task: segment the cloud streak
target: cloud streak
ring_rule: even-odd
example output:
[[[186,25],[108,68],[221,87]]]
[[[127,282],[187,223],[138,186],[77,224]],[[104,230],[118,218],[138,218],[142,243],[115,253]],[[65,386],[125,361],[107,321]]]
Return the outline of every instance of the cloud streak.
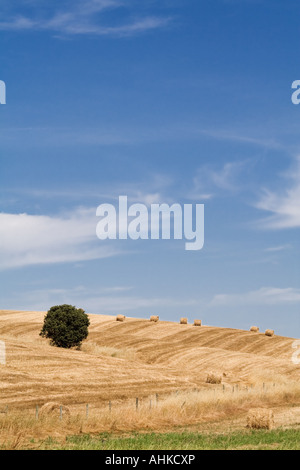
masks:
[[[36,289],[17,296],[14,300],[21,309],[38,310],[46,310],[52,305],[65,303],[74,305],[84,308],[87,312],[114,315],[118,312],[122,312],[129,316],[134,312],[138,312],[142,317],[141,310],[146,309],[153,309],[158,312],[162,307],[177,307],[178,305],[187,306],[199,305],[199,302],[189,299],[185,299],[162,297],[145,296],[130,294],[134,287],[122,286],[101,287],[92,289],[83,285],[79,285],[71,288]]]
[[[50,31],[58,35],[83,35],[114,36],[118,37],[129,36],[164,27],[170,23],[172,18],[152,15],[139,16],[134,12],[135,16],[132,20],[132,8],[130,3],[113,0],[88,0],[86,1],[78,0],[71,3],[67,1],[62,2],[61,6],[59,11],[51,11],[40,8],[33,2],[32,8],[22,13],[15,13],[12,10],[9,15],[5,11],[5,19],[3,22],[4,13],[0,11],[0,30],[21,32],[32,31]],[[119,18],[119,24],[108,24],[105,17],[106,10],[116,10]],[[127,15],[123,13],[127,11]]]
[[[241,161],[237,162],[227,162],[220,168],[216,168],[210,165],[205,165],[198,169],[196,175],[193,180],[193,187],[189,194],[189,198],[210,199],[216,195],[216,191],[221,191],[223,195],[225,192],[234,193],[240,190],[241,185],[240,180],[242,173],[247,165],[247,161]]]
[[[272,214],[259,222],[260,227],[273,230],[297,228],[300,228],[300,157],[297,161],[297,166],[295,170],[286,175],[288,182],[288,187],[284,190],[276,192],[265,189],[262,196],[255,206],[259,209]]]
[[[94,209],[78,209],[68,216],[57,216],[53,217],[42,215],[14,214],[0,213],[0,270],[35,265],[74,262],[112,257],[118,253],[110,247],[97,244],[95,231],[96,221]]]
[[[284,288],[264,287],[257,290],[244,293],[234,294],[226,294],[216,295],[211,302],[209,306],[222,306],[226,307],[241,306],[245,307],[251,305],[259,305],[268,306],[282,304],[284,305],[294,303],[300,303],[300,289],[292,288]]]

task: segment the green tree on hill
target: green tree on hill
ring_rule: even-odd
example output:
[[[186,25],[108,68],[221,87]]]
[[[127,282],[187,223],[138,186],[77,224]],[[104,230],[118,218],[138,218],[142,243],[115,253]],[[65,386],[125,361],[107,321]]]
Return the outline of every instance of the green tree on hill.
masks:
[[[83,340],[87,338],[88,334],[88,328],[90,324],[89,318],[83,309],[78,309],[72,305],[64,305],[54,306],[49,309],[44,319],[44,324],[39,336],[48,338],[51,340],[51,344],[60,347],[65,348],[80,347]]]

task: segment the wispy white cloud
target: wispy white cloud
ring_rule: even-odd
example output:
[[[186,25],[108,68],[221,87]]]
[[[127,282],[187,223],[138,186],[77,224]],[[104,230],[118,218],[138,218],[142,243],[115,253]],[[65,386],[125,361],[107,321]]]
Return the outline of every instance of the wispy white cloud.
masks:
[[[56,215],[34,215],[26,213],[0,213],[0,270],[32,265],[62,263],[84,261],[115,256],[124,252],[123,247],[121,252],[120,244],[113,248],[97,238],[96,229],[99,219],[96,215],[97,206],[104,203],[112,203],[117,209],[120,195],[127,195],[129,204],[140,203],[150,205],[156,203],[168,202],[169,198],[160,193],[172,183],[171,177],[158,174],[153,174],[152,178],[148,174],[148,191],[145,183],[126,183],[102,188],[103,192],[99,193],[99,188],[83,188],[80,192],[72,190],[34,189],[16,189],[14,193],[41,201],[43,199],[61,198],[78,204],[83,201],[87,206],[74,209],[67,213]],[[89,207],[91,200],[96,203],[94,207]]]
[[[243,170],[244,170],[247,163],[246,161],[240,161],[236,162],[227,162],[221,167],[217,168],[210,165],[205,165],[198,169],[196,175],[193,180],[193,187],[189,194],[189,197],[201,199],[210,199],[216,195],[216,192],[220,190],[230,192],[235,192],[239,190],[241,186],[240,179]]]
[[[242,169],[244,168],[245,164],[244,162],[227,162],[220,171],[213,170],[211,169],[207,171],[207,175],[208,179],[212,182],[212,184],[218,188],[230,191],[236,190],[239,186],[238,182],[238,178],[240,174]]]
[[[192,300],[158,297],[151,296],[145,297],[131,295],[133,296],[121,296],[111,295],[109,296],[87,297],[85,301],[83,298],[83,303],[90,312],[113,314],[120,312],[130,315],[131,312],[135,313],[147,308],[153,311],[159,311],[164,307],[178,307],[178,305],[186,306],[197,304]]]
[[[268,139],[259,137],[254,135],[248,135],[242,132],[234,131],[227,129],[203,129],[198,131],[199,133],[208,137],[223,141],[230,141],[238,143],[250,144],[252,145],[269,149],[282,149],[282,144],[273,138]]]
[[[22,187],[2,189],[1,203],[6,205],[12,194],[18,198],[23,198],[37,200],[39,201],[44,200],[62,199],[67,203],[88,205],[92,202],[98,205],[105,203],[118,203],[119,195],[127,195],[129,203],[142,203],[148,206],[152,204],[166,202],[172,203],[176,201],[165,193],[170,190],[174,182],[170,175],[158,174],[151,175],[147,172],[147,180],[142,180],[136,183],[130,182],[118,183],[118,184],[111,182],[109,185],[101,184],[101,191],[99,191],[99,186],[83,186],[79,189],[67,188],[23,188]]]
[[[298,158],[296,167],[285,175],[285,189],[280,188],[277,192],[265,189],[260,199],[256,204],[257,208],[266,212],[271,213],[271,215],[258,222],[259,227],[266,229],[279,229],[300,228],[300,160]]]
[[[71,145],[71,146],[84,145],[96,145],[103,146],[126,145],[137,145],[151,142],[188,141],[194,140],[201,141],[205,138],[222,141],[229,141],[233,143],[242,143],[248,148],[253,145],[267,150],[278,149],[287,149],[283,145],[278,142],[271,139],[261,139],[254,134],[259,131],[253,130],[253,137],[244,135],[242,131],[231,132],[224,129],[211,130],[204,127],[195,126],[193,122],[185,124],[174,122],[168,122],[167,125],[160,124],[159,126],[145,126],[137,124],[130,126],[125,124],[121,126],[108,126],[104,123],[97,127],[84,128],[52,127],[15,127],[11,128],[5,127],[1,127],[0,133],[2,142],[18,143],[19,140],[23,140],[33,141],[36,146],[39,142],[43,145],[52,146]],[[52,137],[55,133],[55,139]]]
[[[106,246],[97,244],[95,231],[96,221],[94,209],[78,209],[69,215],[57,216],[0,213],[0,270],[32,265],[82,261],[96,259],[105,258],[116,255],[118,251]]]
[[[200,305],[195,300],[153,296],[140,296],[130,292],[134,288],[125,286],[98,287],[91,288],[81,285],[69,288],[51,288],[33,289],[19,295],[17,294],[14,300],[14,308],[34,310],[46,310],[52,305],[63,304],[65,303],[75,305],[78,307],[84,308],[87,313],[96,313],[114,315],[120,312],[128,315],[138,313],[142,317],[141,310],[145,309],[149,309],[153,311],[158,311],[163,307]]]
[[[246,307],[250,305],[272,305],[296,303],[300,303],[300,289],[292,288],[284,288],[264,287],[255,291],[233,294],[226,294],[216,295],[211,302],[209,306],[222,306],[226,307],[241,306]]]
[[[287,244],[286,245],[282,245],[271,247],[269,247],[264,250],[265,252],[274,253],[283,251],[287,250],[291,248],[291,245]]]
[[[138,16],[138,12],[131,10],[137,8],[127,2],[116,0],[75,0],[71,2],[64,0],[61,4],[59,10],[32,2],[28,3],[26,11],[22,13],[20,7],[25,6],[20,4],[12,5],[10,13],[7,6],[5,12],[5,20],[3,20],[4,12],[0,10],[0,30],[5,31],[27,31],[31,30],[50,31],[57,34],[68,35],[85,35],[87,34],[103,36],[128,36],[163,27],[170,23],[171,18],[167,17],[151,15],[146,15]],[[106,10],[120,10],[123,14],[125,10],[130,13],[120,19],[120,23],[111,25],[106,22],[104,15]],[[135,15],[134,19],[131,18],[133,12]]]

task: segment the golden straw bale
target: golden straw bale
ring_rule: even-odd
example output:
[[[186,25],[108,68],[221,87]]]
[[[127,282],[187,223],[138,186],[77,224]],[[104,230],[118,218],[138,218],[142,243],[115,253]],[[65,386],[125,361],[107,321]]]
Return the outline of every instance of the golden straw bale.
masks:
[[[208,374],[206,381],[206,383],[211,384],[221,384],[222,382],[222,376],[216,374],[212,372]]]
[[[200,320],[194,320],[194,326],[200,326],[201,328],[202,324],[202,321]]]
[[[255,326],[252,326],[250,329],[251,333],[252,332],[258,333],[259,331],[259,327]]]
[[[116,320],[116,321],[123,322],[124,322],[126,317],[123,315],[117,315]]]
[[[265,335],[269,337],[273,337],[274,335],[274,330],[267,329],[265,332]]]
[[[47,403],[41,407],[40,412],[40,416],[59,416],[60,414],[60,407],[62,407],[62,415],[65,415],[70,416],[70,411],[68,407],[54,402],[49,402]]]
[[[159,316],[151,316],[150,319],[151,322],[158,322],[159,320]]]
[[[187,324],[188,323],[188,319],[186,318],[181,318],[180,320],[180,324]]]
[[[274,415],[272,410],[263,408],[257,408],[249,410],[247,417],[247,428],[254,429],[265,429],[270,430],[274,428]]]

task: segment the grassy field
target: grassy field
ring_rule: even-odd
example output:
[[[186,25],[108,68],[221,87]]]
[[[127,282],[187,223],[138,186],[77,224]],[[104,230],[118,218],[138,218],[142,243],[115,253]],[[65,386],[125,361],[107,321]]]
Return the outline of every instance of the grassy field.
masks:
[[[155,450],[300,450],[300,429],[279,430],[279,429],[271,431],[249,431],[220,434],[211,433],[209,434],[203,434],[196,432],[173,432],[161,434],[151,433],[142,434],[134,433],[125,437],[115,436],[104,433],[94,436],[89,435],[73,436],[67,437],[64,442],[59,442],[52,438],[37,442],[31,441],[30,445],[42,450]]]
[[[194,389],[209,390],[213,387],[206,383],[207,375],[212,372],[223,377],[222,383],[227,389],[236,386],[243,388],[255,386],[292,383],[300,381],[300,369],[292,361],[294,339],[277,336],[269,338],[262,333],[206,326],[200,327],[164,321],[154,323],[146,319],[138,319],[126,318],[125,322],[116,322],[116,316],[89,315],[91,324],[88,339],[84,342],[81,350],[64,350],[50,346],[48,341],[39,336],[46,312],[24,312],[0,310],[0,339],[6,343],[6,367],[0,366],[0,407],[27,408],[53,401],[68,405],[87,403],[99,406],[110,401],[123,402],[130,399],[149,397],[157,393],[164,396],[177,391],[189,391]]]
[[[182,434],[168,434],[180,429],[190,429],[202,433],[205,425],[216,427],[209,439],[207,433],[194,435],[193,445],[214,445],[214,432],[225,446],[229,438],[238,438],[237,431],[246,440],[238,445],[260,445],[246,439],[257,439],[245,432],[247,412],[253,408],[262,407],[274,410],[276,429],[287,428],[286,437],[294,447],[293,430],[300,422],[300,367],[292,363],[294,339],[276,336],[270,338],[261,333],[206,326],[198,327],[171,322],[153,323],[146,319],[126,318],[126,322],[117,322],[113,316],[90,315],[90,333],[81,350],[64,350],[50,346],[48,341],[39,336],[45,312],[0,311],[0,339],[6,343],[6,365],[0,365],[0,448],[23,448],[31,441],[44,443],[53,438],[73,446],[66,436],[77,435],[77,445],[81,445],[81,436],[139,432],[144,433],[160,433],[160,439],[174,438],[178,446],[186,445]],[[49,401],[65,406],[70,414],[59,421],[59,415],[36,416],[36,405],[40,411]],[[261,433],[262,439],[275,439],[273,445],[288,446],[288,441],[275,441],[282,435],[275,430],[268,434]],[[160,445],[153,435],[142,434],[134,437],[135,445],[147,445],[143,439],[152,439],[154,446]],[[206,383],[209,375],[221,376],[221,384]],[[98,438],[84,437],[85,446],[94,445]],[[125,446],[134,441],[123,441]],[[90,413],[86,417],[86,404]]]
[[[70,413],[60,418],[58,409],[54,414],[36,417],[35,410],[13,410],[0,414],[0,448],[5,449],[37,448],[53,444],[53,448],[64,445],[82,448],[91,448],[95,447],[125,449],[119,446],[135,446],[130,448],[154,448],[163,449],[167,445],[176,446],[171,448],[186,449],[191,448],[181,446],[220,445],[237,445],[239,435],[242,440],[239,445],[259,445],[256,440],[262,435],[262,444],[270,444],[268,435],[275,445],[280,436],[279,446],[294,447],[299,437],[300,415],[300,395],[299,384],[292,388],[289,384],[276,389],[243,391],[228,394],[224,391],[185,392],[168,396],[149,407],[148,401],[139,404],[138,411],[135,403],[117,404],[113,409],[90,407],[88,416],[85,415],[85,407],[81,407],[81,414],[78,407],[72,408]],[[252,433],[247,430],[247,411],[257,405],[274,411],[275,419],[275,428],[272,432]],[[130,435],[131,439],[118,438],[109,436],[125,436]],[[189,434],[182,433],[182,429],[189,430]],[[55,436],[56,442],[51,438]],[[73,435],[78,437],[68,438]]]

